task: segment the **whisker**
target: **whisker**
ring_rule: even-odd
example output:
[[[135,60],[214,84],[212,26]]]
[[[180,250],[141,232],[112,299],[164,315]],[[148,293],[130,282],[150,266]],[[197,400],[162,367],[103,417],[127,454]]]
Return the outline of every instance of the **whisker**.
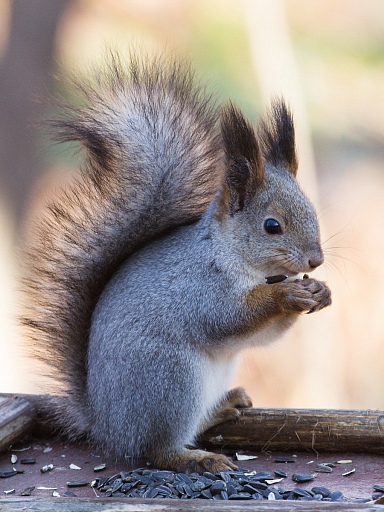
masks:
[[[349,284],[345,274],[346,274],[344,265],[344,272],[341,271],[337,266],[332,263],[328,262],[326,262],[323,264],[328,277],[329,272],[328,271],[330,270],[338,273],[341,277],[346,285],[349,287]]]
[[[343,255],[331,252],[330,250],[326,250],[325,252],[324,250],[324,254],[328,256],[328,255],[333,257],[334,258],[338,258],[344,261],[347,261],[356,265],[358,265],[358,262]]]

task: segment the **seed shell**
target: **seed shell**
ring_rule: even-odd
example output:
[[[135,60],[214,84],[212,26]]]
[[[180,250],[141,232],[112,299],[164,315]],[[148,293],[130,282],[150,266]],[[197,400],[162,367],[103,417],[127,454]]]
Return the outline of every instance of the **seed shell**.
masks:
[[[332,472],[332,468],[328,465],[322,464],[318,464],[314,469],[314,471],[321,473],[330,473]]]
[[[41,473],[45,473],[49,471],[53,470],[53,464],[50,464],[43,466],[44,467],[40,468],[40,470]]]
[[[240,461],[246,461],[255,459],[259,458],[256,456],[248,455],[237,453],[236,454],[236,459]]]
[[[106,468],[106,464],[102,464],[95,466],[93,469],[94,472],[98,472],[104,470]]]
[[[22,492],[21,490],[20,496],[31,496],[32,493],[35,488],[34,486],[33,486],[25,488]]]

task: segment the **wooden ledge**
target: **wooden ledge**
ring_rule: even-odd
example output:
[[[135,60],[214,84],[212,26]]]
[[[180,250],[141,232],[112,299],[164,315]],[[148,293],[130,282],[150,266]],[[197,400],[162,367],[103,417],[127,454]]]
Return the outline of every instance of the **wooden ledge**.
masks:
[[[97,499],[75,498],[58,498],[54,499],[32,498],[6,498],[0,500],[0,512],[11,512],[25,510],[40,512],[95,512],[99,511],[108,512],[197,512],[222,512],[263,511],[276,512],[283,511],[321,512],[342,511],[379,512],[383,510],[382,506],[368,503],[362,504],[322,502],[274,501],[256,501],[252,500],[235,502],[225,501],[197,500],[183,500],[133,499],[101,498]]]
[[[238,421],[224,423],[209,430],[200,437],[199,441],[207,448],[242,449],[261,451],[283,451],[288,449],[292,451],[333,452],[348,452],[372,454],[384,454],[384,412],[367,410],[287,409],[264,409],[251,408],[242,410]],[[22,395],[0,394],[0,451],[26,433],[35,433],[42,430],[49,433],[49,411],[50,395]]]
[[[215,427],[204,433],[200,438],[206,448],[221,447],[229,449],[240,448],[259,451],[280,450],[324,452],[348,452],[372,454],[384,454],[384,412],[378,411],[303,409],[260,409],[250,408],[242,411],[238,423],[226,423]]]

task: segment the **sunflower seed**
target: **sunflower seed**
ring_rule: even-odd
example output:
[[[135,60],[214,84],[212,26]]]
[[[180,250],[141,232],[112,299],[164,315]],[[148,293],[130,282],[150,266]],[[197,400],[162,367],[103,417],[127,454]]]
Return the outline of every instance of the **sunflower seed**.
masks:
[[[276,276],[271,276],[265,277],[266,283],[267,284],[273,284],[278,283],[283,281],[288,278],[287,277],[286,275],[274,275]]]
[[[202,491],[201,494],[204,498],[208,499],[212,499],[212,494],[210,490],[208,489],[206,489]]]
[[[330,497],[328,496],[332,493],[331,492],[328,488],[320,486],[316,486],[311,489],[311,492],[315,494],[319,494],[323,496],[325,498]]]
[[[14,470],[8,471],[6,471],[0,472],[0,478],[7,478],[12,477],[18,474],[18,471]]]
[[[224,482],[220,480],[218,480],[211,485],[210,490],[213,495],[215,494],[219,494],[222,491],[226,491],[227,489],[227,484]]]
[[[229,496],[229,500],[245,500],[252,499],[252,495],[250,493],[238,492],[240,493],[232,494],[233,495]]]
[[[306,474],[294,473],[292,476],[292,480],[298,483],[302,483],[307,482],[314,480],[314,476],[310,474]]]
[[[301,497],[312,497],[312,496],[309,491],[300,488],[296,488],[292,491],[296,496]]]
[[[329,497],[331,500],[332,501],[343,501],[344,497],[342,492],[340,491],[335,491],[330,494]]]
[[[19,461],[21,462],[19,463],[27,465],[30,464],[34,464],[36,463],[36,459],[34,458],[26,458]]]
[[[83,487],[89,485],[89,482],[85,481],[69,481],[65,484],[70,488],[75,487]]]

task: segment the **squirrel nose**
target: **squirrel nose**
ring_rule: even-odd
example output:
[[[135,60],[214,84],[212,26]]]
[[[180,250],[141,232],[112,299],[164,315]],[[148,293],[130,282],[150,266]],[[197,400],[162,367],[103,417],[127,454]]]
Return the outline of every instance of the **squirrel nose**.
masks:
[[[314,269],[321,265],[324,261],[324,258],[322,252],[318,253],[320,254],[314,255],[309,259],[308,263],[312,270],[313,269]]]

